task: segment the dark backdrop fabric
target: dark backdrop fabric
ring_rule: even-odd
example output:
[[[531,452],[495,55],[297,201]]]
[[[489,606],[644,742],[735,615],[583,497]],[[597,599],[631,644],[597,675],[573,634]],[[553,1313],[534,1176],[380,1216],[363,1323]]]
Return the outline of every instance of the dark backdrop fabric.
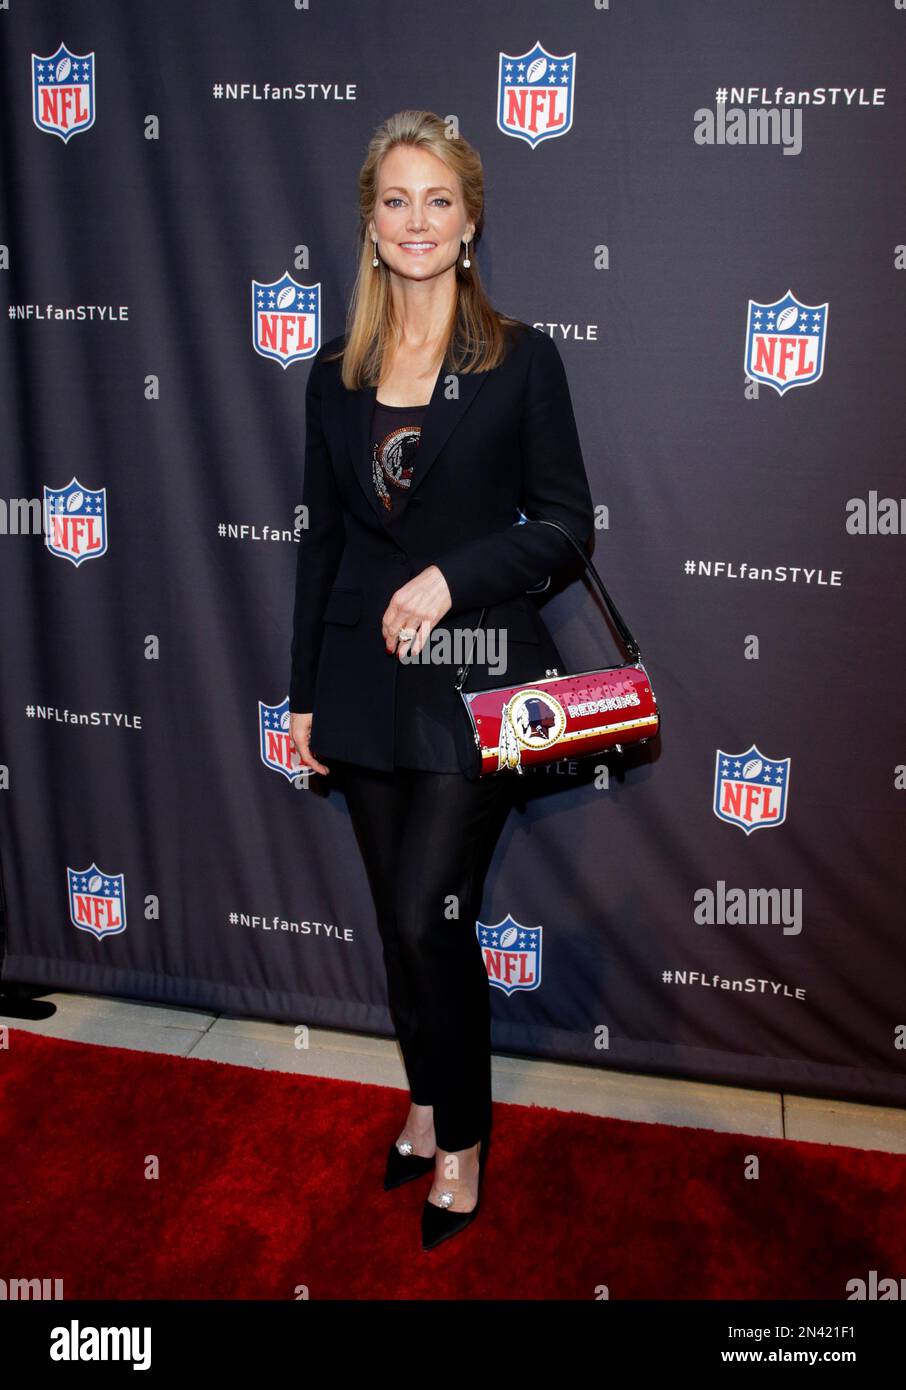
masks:
[[[0,855],[5,903],[4,979],[391,1035],[378,935],[362,863],[341,793],[294,785],[285,711],[309,361],[320,343],[341,331],[354,268],[357,172],[373,128],[396,109],[421,106],[458,120],[486,164],[488,224],[475,255],[495,306],[551,332],[566,364],[599,521],[594,559],[638,639],[662,711],[662,738],[642,752],[535,775],[495,852],[481,914],[498,1050],[587,1064],[898,1104],[906,1102],[904,515],[904,11],[860,0],[481,5],[429,11],[407,3],[161,2],[151,7],[87,1],[12,6],[0,26],[2,48],[3,470]],[[590,588],[575,579],[544,594],[544,617],[575,671],[621,658]],[[721,132],[732,111],[800,112],[800,135],[782,143],[702,141],[703,108]],[[32,54],[57,89],[34,97]],[[39,521],[23,525],[15,500],[33,498]],[[750,301],[762,336],[747,356]],[[499,92],[501,54],[517,95]]]

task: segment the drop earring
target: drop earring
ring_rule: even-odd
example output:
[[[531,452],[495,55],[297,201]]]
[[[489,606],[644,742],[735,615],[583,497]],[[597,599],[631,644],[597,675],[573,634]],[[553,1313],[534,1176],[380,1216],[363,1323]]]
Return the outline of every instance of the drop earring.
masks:
[[[377,242],[376,239],[373,243],[373,253],[374,251],[372,262],[373,267],[377,267],[379,264],[379,259],[376,253]]]
[[[468,268],[471,264],[468,253],[468,240],[465,243],[465,256],[462,263],[464,268]]]

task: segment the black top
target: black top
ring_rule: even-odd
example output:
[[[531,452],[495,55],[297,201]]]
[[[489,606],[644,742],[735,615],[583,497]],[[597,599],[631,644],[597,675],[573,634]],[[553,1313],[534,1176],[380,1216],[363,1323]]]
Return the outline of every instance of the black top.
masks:
[[[427,405],[409,407],[387,405],[376,400],[371,429],[372,461],[372,478],[376,494],[389,514],[397,515],[405,502],[415,465],[422,420]]]
[[[395,712],[394,766],[457,774],[461,771],[451,728],[430,715],[423,671],[417,661],[409,665],[396,658],[398,665]],[[389,515],[399,516],[408,500],[408,490],[416,466],[422,419],[427,406],[391,406],[376,400],[371,428],[372,478],[376,493]],[[450,669],[451,688],[456,673]]]

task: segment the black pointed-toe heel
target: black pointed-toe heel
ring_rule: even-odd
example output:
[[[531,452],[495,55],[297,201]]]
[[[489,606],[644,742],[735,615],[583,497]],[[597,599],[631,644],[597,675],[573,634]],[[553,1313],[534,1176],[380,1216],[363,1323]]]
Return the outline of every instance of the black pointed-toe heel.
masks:
[[[434,1170],[436,1163],[436,1155],[427,1157],[414,1154],[412,1144],[408,1141],[404,1141],[400,1144],[392,1143],[388,1152],[384,1180],[384,1190],[389,1191],[411,1180],[421,1177]]]
[[[449,1206],[455,1198],[451,1191],[442,1192],[441,1199],[444,1205],[438,1206],[426,1198],[423,1206],[421,1219],[422,1247],[424,1251],[428,1251],[450,1237],[459,1233],[474,1220],[478,1213],[481,1195],[481,1186],[484,1166],[490,1143],[490,1132],[481,1137],[478,1160],[479,1168],[479,1192],[475,1207],[469,1212],[458,1212],[449,1210]]]

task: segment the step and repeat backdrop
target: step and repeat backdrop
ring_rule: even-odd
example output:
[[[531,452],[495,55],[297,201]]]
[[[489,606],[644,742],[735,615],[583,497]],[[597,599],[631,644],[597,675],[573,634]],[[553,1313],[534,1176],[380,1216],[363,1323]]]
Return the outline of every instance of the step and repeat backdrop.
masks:
[[[0,12],[3,484],[0,506],[2,979],[392,1036],[371,895],[342,793],[301,777],[288,738],[289,659],[309,365],[321,344],[342,331],[355,268],[358,171],[375,126],[399,108],[433,109],[480,149],[486,172],[486,230],[472,252],[495,306],[550,333],[566,366],[597,512],[595,563],[638,639],[661,711],[661,737],[641,750],[526,775],[494,856],[477,924],[492,994],[495,1050],[639,1071],[894,1104],[906,1104],[906,670],[903,656],[906,396],[905,6],[895,0],[632,0],[459,5],[441,15],[395,0],[17,3]],[[591,587],[578,577],[539,594],[543,615],[573,671],[622,659]]]

